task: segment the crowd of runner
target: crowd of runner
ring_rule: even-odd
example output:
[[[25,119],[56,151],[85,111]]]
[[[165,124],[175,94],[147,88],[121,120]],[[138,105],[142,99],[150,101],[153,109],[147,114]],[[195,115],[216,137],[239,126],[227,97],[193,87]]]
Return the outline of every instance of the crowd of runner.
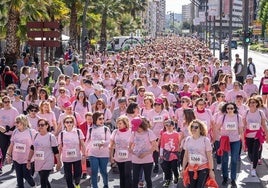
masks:
[[[63,165],[67,188],[79,188],[80,180],[90,175],[93,188],[98,188],[98,172],[102,177],[104,188],[109,188],[107,167],[109,162],[113,168],[117,166],[119,170],[120,187],[122,188],[153,187],[151,177],[152,173],[159,173],[160,166],[164,173],[163,187],[168,187],[172,182],[176,185],[181,177],[185,186],[193,188],[208,185],[212,187],[218,184],[236,186],[237,166],[242,150],[247,151],[251,164],[250,175],[255,177],[257,165],[261,163],[262,144],[268,141],[266,124],[268,115],[267,105],[268,85],[268,68],[258,86],[252,82],[257,73],[252,58],[249,58],[249,67],[244,67],[238,54],[236,54],[235,65],[231,67],[229,60],[225,58],[218,60],[203,43],[194,38],[168,37],[157,39],[143,46],[138,46],[130,51],[103,55],[99,53],[87,53],[86,62],[79,64],[77,53],[71,48],[66,51],[64,57],[54,62],[53,73],[49,69],[50,62],[44,62],[44,87],[39,81],[40,75],[38,58],[33,58],[25,53],[11,68],[5,65],[4,59],[1,63],[2,78],[1,76],[0,142],[1,156],[0,173],[2,173],[2,165],[12,163],[16,173],[17,187],[24,188],[24,178],[33,188],[36,184],[33,177],[38,173],[40,177],[41,188],[51,188],[48,178],[54,167],[59,171]],[[214,170],[222,170],[222,182],[215,182]],[[229,153],[231,162],[230,169],[231,173],[229,178],[228,171]],[[249,74],[243,79],[245,68]],[[216,162],[214,167],[214,157]]]

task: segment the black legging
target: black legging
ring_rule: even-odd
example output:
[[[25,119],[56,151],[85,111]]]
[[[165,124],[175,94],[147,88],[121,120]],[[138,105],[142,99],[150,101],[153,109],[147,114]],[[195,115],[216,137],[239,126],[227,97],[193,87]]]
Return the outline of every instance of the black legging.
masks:
[[[81,160],[77,160],[79,161],[71,162],[63,162],[64,164],[64,172],[67,184],[67,187],[70,188],[74,188],[73,179],[74,177],[75,185],[78,185],[80,182],[82,173],[82,169]],[[72,173],[72,168],[73,170],[74,173]]]
[[[3,134],[4,133],[0,132],[0,148],[2,152],[2,165],[4,161],[4,160],[6,157],[7,150],[10,144],[10,140],[11,136]]]
[[[165,159],[161,165],[162,168],[165,175],[165,180],[172,180],[172,170],[174,174],[175,179],[176,178],[178,178],[178,169],[177,167],[178,161],[177,159],[175,160],[169,161],[165,161]]]
[[[26,164],[20,164],[15,161],[13,161],[16,173],[17,183],[17,184],[19,188],[24,188],[24,183],[23,179],[25,179],[32,187],[35,186],[35,183],[31,175],[30,170],[29,171],[26,167]]]
[[[48,178],[50,174],[51,170],[43,170],[39,171],[40,180],[41,188],[51,188],[51,186],[48,180]]]
[[[138,187],[140,171],[141,171],[141,168],[143,168],[145,179],[147,187],[148,188],[152,188],[152,184],[151,175],[152,171],[153,163],[137,164],[133,163],[133,188],[137,188]]]
[[[118,167],[120,175],[120,188],[131,188],[132,186],[132,172],[131,174],[132,165],[131,161],[126,161],[128,162],[117,162]]]
[[[248,150],[248,156],[250,160],[253,164],[253,169],[256,169],[258,162],[259,157],[260,143],[258,139],[252,138],[246,138],[246,143]]]
[[[195,181],[194,177],[193,179],[194,173],[195,172],[191,171],[189,172],[190,180],[190,184],[188,188],[204,188],[205,186],[205,184],[209,174],[209,169],[202,169],[204,170],[199,170],[198,173],[198,177]]]

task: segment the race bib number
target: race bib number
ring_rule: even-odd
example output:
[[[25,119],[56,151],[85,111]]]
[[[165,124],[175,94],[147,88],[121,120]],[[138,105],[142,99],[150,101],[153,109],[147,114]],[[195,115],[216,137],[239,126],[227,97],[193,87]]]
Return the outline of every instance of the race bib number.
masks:
[[[128,150],[118,150],[118,158],[123,159],[127,159],[128,157]]]
[[[77,157],[77,154],[76,149],[67,149],[66,153],[66,157],[69,158]]]
[[[225,129],[231,131],[237,130],[237,126],[236,122],[227,122],[225,125]]]
[[[154,123],[163,122],[163,117],[161,116],[155,116],[154,118],[153,116],[153,121]]]
[[[264,79],[263,82],[263,84],[267,85],[268,83],[268,79]]]
[[[197,154],[190,154],[190,164],[202,164],[202,160],[200,159],[202,159],[201,155]]]
[[[26,145],[21,143],[15,143],[14,146],[14,151],[20,153],[25,153],[26,151]]]
[[[250,123],[249,126],[249,130],[256,131],[254,130],[259,130],[260,128],[260,124],[258,123]]]
[[[102,141],[93,141],[92,143],[92,147],[95,148],[100,148],[101,142]]]
[[[36,151],[35,154],[35,160],[44,160],[44,151]]]

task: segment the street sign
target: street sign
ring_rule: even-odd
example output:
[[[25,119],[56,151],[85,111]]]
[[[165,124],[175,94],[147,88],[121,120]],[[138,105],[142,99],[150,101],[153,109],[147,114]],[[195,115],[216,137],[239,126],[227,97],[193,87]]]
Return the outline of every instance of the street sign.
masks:
[[[252,22],[253,26],[253,35],[261,35],[262,31],[262,24],[260,20],[255,20]]]
[[[211,16],[218,16],[220,15],[220,11],[219,8],[220,10],[220,5],[219,3],[221,2],[213,0],[209,0],[208,3],[208,15]]]
[[[27,22],[26,27],[27,27],[27,31],[28,43],[30,46],[37,47],[41,47],[41,83],[44,84],[44,47],[60,47],[60,42],[56,39],[60,37],[60,33],[58,29],[59,29],[60,25],[58,22],[52,21],[54,22]]]

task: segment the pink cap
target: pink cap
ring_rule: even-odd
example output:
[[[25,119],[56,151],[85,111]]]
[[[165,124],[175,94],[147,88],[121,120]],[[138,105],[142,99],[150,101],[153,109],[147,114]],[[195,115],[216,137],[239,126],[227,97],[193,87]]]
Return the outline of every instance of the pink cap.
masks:
[[[69,102],[65,102],[63,105],[64,108],[67,108],[72,106],[71,102],[67,101]]]
[[[132,127],[132,131],[137,131],[139,127],[142,123],[142,119],[138,117],[134,118],[131,122]]]
[[[163,104],[163,99],[159,98],[156,98],[155,101],[156,104]]]

